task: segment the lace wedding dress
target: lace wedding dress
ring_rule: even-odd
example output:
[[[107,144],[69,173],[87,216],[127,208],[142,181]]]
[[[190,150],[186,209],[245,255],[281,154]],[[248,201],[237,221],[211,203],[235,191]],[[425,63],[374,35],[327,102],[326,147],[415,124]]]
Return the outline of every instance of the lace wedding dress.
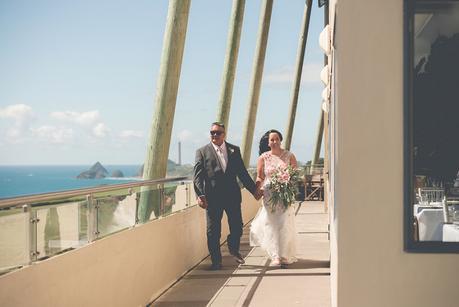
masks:
[[[261,246],[268,254],[272,260],[282,260],[283,263],[291,263],[296,261],[296,231],[294,221],[294,210],[293,206],[289,206],[286,210],[282,204],[276,204],[274,211],[270,202],[271,194],[269,190],[269,179],[276,168],[280,166],[286,166],[289,164],[291,153],[285,149],[279,157],[268,152],[263,153],[260,157],[264,162],[264,171],[265,179],[262,185],[263,191],[263,205],[252,222],[250,230],[250,246]]]

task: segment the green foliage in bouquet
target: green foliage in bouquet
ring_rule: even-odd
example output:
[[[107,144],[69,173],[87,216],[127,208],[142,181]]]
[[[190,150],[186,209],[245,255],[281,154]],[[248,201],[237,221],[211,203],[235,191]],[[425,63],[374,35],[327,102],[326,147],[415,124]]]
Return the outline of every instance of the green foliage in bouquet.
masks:
[[[278,167],[272,174],[270,178],[270,187],[271,197],[268,201],[271,206],[273,213],[279,205],[285,211],[295,200],[296,193],[298,192],[297,182],[300,180],[299,175],[299,170],[288,165],[287,167]]]

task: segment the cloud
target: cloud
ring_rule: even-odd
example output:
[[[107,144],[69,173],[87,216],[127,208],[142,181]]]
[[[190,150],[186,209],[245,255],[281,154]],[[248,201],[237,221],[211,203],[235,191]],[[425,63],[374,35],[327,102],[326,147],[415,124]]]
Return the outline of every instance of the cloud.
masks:
[[[6,130],[5,135],[6,140],[10,143],[18,143],[22,142],[22,137],[26,135],[29,130],[30,122],[34,119],[34,115],[31,107],[27,105],[23,104],[17,104],[13,105],[10,105],[4,108],[0,108],[0,118],[4,118],[12,120],[13,124],[8,126]]]
[[[105,123],[101,122],[100,118],[101,118],[100,114],[98,110],[93,110],[84,112],[66,111],[56,111],[50,113],[50,117],[63,122],[76,124],[85,128],[89,129],[90,133],[94,136],[98,138],[103,138],[107,136],[110,130]]]
[[[18,104],[14,105],[10,105],[5,108],[1,109],[0,107],[0,118],[8,118],[12,119],[16,121],[25,121],[28,119],[32,118],[33,116],[32,108],[30,106],[23,104]]]
[[[25,134],[25,130],[20,128],[15,127],[11,127],[7,129],[5,134],[6,140],[10,143],[21,143],[22,141],[21,137]]]
[[[73,138],[73,131],[71,128],[59,127],[45,125],[40,127],[31,129],[33,135],[41,139],[50,143],[59,144],[67,142]]]
[[[295,72],[294,67],[283,67],[277,70],[273,71],[267,73],[264,81],[268,84],[292,84],[294,79],[294,74]],[[311,63],[303,66],[302,76],[301,81],[302,85],[311,85],[320,84],[320,72],[323,67],[323,63]]]
[[[65,121],[74,123],[85,126],[89,126],[93,125],[97,122],[98,122],[100,118],[99,111],[97,110],[94,110],[85,112],[65,111],[61,111],[51,112],[50,115],[53,118],[61,121]]]
[[[104,123],[98,123],[97,125],[93,127],[92,131],[94,136],[101,138],[106,137],[110,130]]]
[[[141,138],[145,135],[144,134],[142,131],[134,130],[124,130],[120,132],[119,137],[124,139],[133,138]]]
[[[186,129],[183,130],[178,133],[178,139],[183,142],[183,141],[187,141],[190,140],[193,135],[192,132]]]

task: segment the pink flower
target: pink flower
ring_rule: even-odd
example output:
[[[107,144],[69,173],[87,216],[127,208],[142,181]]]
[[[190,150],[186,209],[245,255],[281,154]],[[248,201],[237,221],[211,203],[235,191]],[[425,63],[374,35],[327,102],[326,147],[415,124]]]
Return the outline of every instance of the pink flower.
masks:
[[[283,173],[281,176],[281,181],[284,182],[288,182],[290,178],[289,174],[287,173]]]

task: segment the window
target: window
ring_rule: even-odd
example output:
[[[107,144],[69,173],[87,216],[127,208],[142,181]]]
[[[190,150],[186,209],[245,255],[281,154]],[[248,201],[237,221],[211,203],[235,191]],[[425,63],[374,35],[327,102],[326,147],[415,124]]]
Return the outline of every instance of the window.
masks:
[[[406,0],[405,5],[405,36],[404,40],[405,84],[405,221],[405,247],[407,251],[418,252],[459,252],[459,1],[424,1]]]

